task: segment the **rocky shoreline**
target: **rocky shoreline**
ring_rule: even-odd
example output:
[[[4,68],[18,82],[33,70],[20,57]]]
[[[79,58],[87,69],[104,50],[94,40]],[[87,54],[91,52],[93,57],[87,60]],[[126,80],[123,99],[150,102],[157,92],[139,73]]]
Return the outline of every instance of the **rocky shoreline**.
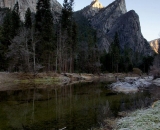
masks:
[[[117,82],[111,84],[110,87],[113,91],[118,92],[127,93],[125,94],[130,93],[135,93],[141,90],[150,88],[151,87],[156,86],[160,86],[160,78],[154,79],[153,76],[148,76],[146,77],[125,77],[122,81],[118,80]]]

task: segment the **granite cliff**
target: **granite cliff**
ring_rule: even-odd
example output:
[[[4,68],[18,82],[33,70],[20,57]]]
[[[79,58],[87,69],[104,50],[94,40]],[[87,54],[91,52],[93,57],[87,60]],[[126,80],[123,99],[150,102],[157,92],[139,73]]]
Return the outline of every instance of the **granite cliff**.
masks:
[[[115,33],[118,32],[119,36],[120,45],[122,49],[127,48],[131,48],[133,51],[134,52],[142,53],[147,55],[151,50],[150,46],[146,39],[143,36],[141,32],[140,22],[139,21],[139,17],[136,13],[136,12],[132,10],[128,12],[121,16],[116,20],[114,24],[110,29],[110,30],[107,34],[108,36],[113,37],[114,37]]]
[[[118,32],[120,41],[120,45],[123,50],[125,46],[131,49],[136,52],[142,53],[145,55],[149,55],[152,53],[151,48],[149,44],[143,36],[141,32],[141,28],[138,13],[137,15],[135,11],[131,11],[127,12],[125,0],[116,0],[110,4],[106,7],[102,6],[102,4],[100,4],[99,0],[95,0],[97,1],[93,1],[90,5],[79,11],[83,14],[85,18],[87,18],[92,27],[96,30],[97,30],[97,34],[99,46],[100,48],[104,48],[107,52],[108,50],[110,45],[113,40],[115,33]],[[99,5],[101,5],[101,9],[98,5],[98,7],[93,7],[94,4]]]
[[[17,1],[18,1],[19,5],[20,15],[22,20],[24,20],[25,12],[27,9],[28,8],[30,8],[32,12],[36,12],[36,5],[38,0],[0,0],[0,7],[3,8],[10,8],[12,9]],[[49,1],[51,2],[51,9],[54,15],[56,13],[57,15],[61,13],[62,6],[61,5],[58,1],[57,3],[57,0],[53,0]]]
[[[153,50],[158,54],[159,49],[160,45],[160,39],[158,39],[150,41],[150,45]]]
[[[91,23],[94,28],[105,33],[112,27],[117,18],[119,18],[119,17],[127,12],[125,1],[126,0],[116,0],[116,1],[112,3],[106,7],[102,9],[91,19]]]
[[[90,5],[89,5],[81,10],[83,15],[88,19],[92,18],[94,16],[103,8],[104,8],[103,5],[98,1],[100,0],[93,0]]]

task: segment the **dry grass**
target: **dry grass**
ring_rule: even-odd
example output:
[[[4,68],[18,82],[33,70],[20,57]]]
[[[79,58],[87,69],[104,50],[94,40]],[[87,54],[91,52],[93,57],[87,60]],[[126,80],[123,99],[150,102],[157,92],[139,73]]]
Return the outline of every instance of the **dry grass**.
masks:
[[[155,66],[152,66],[150,71],[150,75],[153,75],[154,77],[154,79],[159,78],[160,78],[160,69]]]
[[[9,89],[9,88],[14,86],[18,84],[32,84],[30,83],[39,84],[58,84],[60,82],[59,77],[60,77],[59,74],[51,73],[52,72],[48,73],[39,73],[36,75],[35,75],[31,73],[12,73],[0,72],[0,90],[5,90],[6,88]]]
[[[133,68],[133,74],[136,74],[140,76],[142,75],[142,71],[138,68]]]

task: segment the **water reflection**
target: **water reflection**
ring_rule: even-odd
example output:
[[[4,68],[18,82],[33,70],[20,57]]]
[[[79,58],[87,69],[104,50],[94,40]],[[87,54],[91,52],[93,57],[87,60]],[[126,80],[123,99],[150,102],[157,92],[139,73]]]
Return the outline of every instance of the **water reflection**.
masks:
[[[108,89],[105,89],[106,83],[81,83],[79,84],[60,87],[48,86],[40,87],[34,84],[30,85],[27,89],[4,91],[0,92],[0,129],[7,130],[19,129],[30,130],[57,130],[61,128],[65,128],[65,126],[67,130],[86,130],[92,127],[92,126],[96,126],[103,122],[103,119],[118,116],[120,111],[124,111],[133,110],[138,108],[142,108],[148,106],[154,100],[160,98],[156,94],[151,91],[147,90],[136,94],[132,94],[128,95],[114,93]]]

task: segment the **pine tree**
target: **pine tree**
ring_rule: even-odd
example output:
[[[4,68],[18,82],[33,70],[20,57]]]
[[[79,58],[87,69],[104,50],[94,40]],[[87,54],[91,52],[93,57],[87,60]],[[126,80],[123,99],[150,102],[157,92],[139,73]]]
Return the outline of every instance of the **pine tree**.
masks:
[[[31,29],[32,25],[31,11],[30,8],[28,8],[25,14],[25,27]]]
[[[62,66],[64,66],[63,69],[64,67],[63,71],[65,71],[72,72],[73,70],[73,61],[74,63],[73,54],[74,56],[73,52],[74,48],[73,39],[74,36],[72,36],[73,34],[73,8],[74,0],[69,0],[71,1],[65,0],[64,1],[62,10],[61,23],[61,29],[63,40],[62,40],[63,42],[61,46],[65,47],[65,50],[63,50],[65,55],[64,54],[65,60]],[[66,62],[70,61],[69,62],[69,63]]]
[[[52,13],[50,9],[50,0],[38,0],[37,7],[36,6],[37,10],[35,17],[35,26],[36,32],[38,32],[39,37],[41,40],[41,41],[37,47],[37,51],[40,52],[39,55],[40,60],[45,67],[49,70],[50,70],[51,63],[51,56],[53,52],[54,48],[54,33],[53,26],[54,28],[53,19]]]
[[[116,32],[114,38],[114,42],[115,48],[116,46],[119,50],[120,52],[120,46],[119,41],[118,32]]]
[[[114,38],[114,42],[112,44],[111,42],[110,49],[110,54],[112,61],[112,65],[111,63],[112,67],[112,71],[118,72],[119,64],[121,56],[120,53],[120,48],[118,34],[116,31]]]
[[[72,45],[73,51],[75,51],[77,44],[77,34],[78,36],[77,31],[77,25],[75,21],[74,20],[72,27]]]
[[[12,14],[11,10],[8,10],[5,17],[4,16],[4,20],[2,26],[2,35],[3,39],[2,37],[2,42],[7,48],[9,44],[10,45],[11,36],[12,26]]]
[[[50,41],[52,39],[53,35],[53,18],[52,13],[50,9],[50,0],[39,0],[37,4],[37,10],[35,18],[36,19],[36,23],[35,28],[36,26],[36,31],[39,31],[37,32],[42,33],[41,35],[44,40]]]
[[[20,23],[21,23],[20,19],[19,10],[19,6],[18,2],[17,2],[14,7],[12,11],[12,15],[11,22],[12,20],[11,34],[12,39],[15,35],[16,37],[17,31],[20,27]]]
[[[44,0],[38,0],[36,8],[37,10],[35,17],[35,23],[36,31],[41,32],[42,28],[43,24],[42,26],[42,22],[44,15],[44,11],[45,11],[43,7],[44,7]]]
[[[10,9],[9,8],[6,12],[6,17],[5,15],[4,20],[1,28],[1,32],[0,45],[0,63],[2,63],[0,66],[0,70],[7,70],[8,66],[8,60],[6,58],[6,54],[8,50],[8,46],[10,45],[11,36],[12,20],[12,14]]]

